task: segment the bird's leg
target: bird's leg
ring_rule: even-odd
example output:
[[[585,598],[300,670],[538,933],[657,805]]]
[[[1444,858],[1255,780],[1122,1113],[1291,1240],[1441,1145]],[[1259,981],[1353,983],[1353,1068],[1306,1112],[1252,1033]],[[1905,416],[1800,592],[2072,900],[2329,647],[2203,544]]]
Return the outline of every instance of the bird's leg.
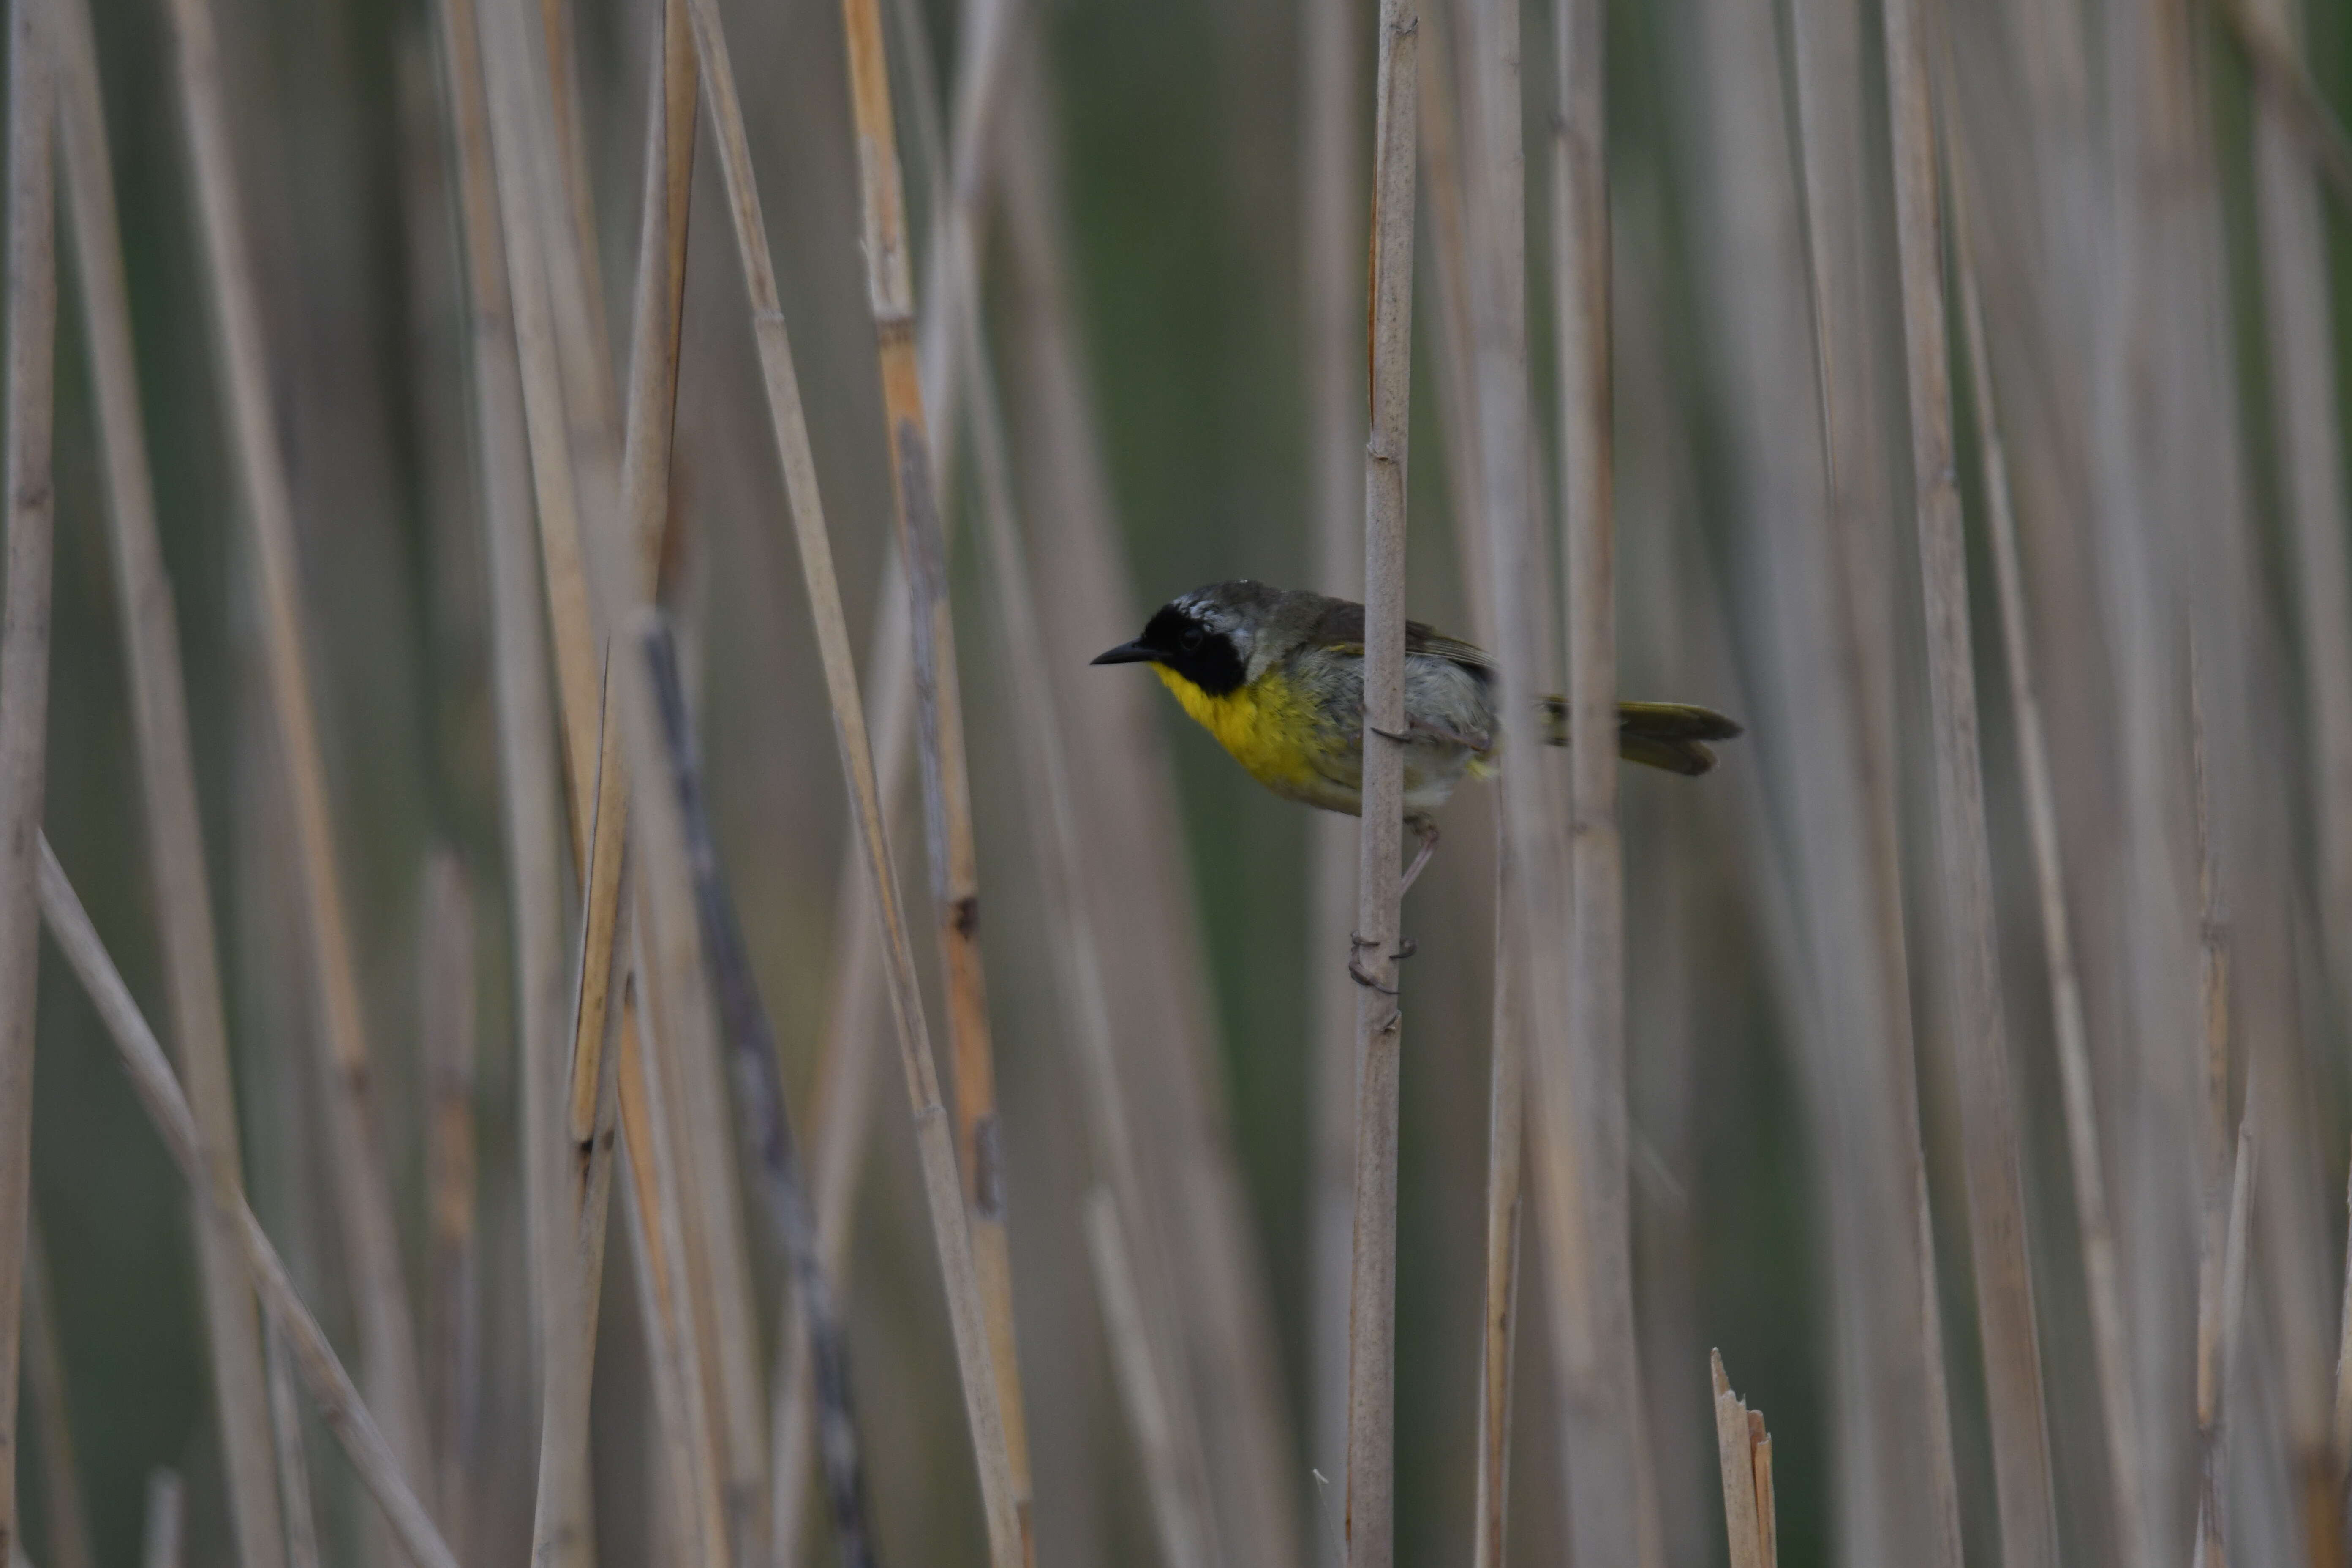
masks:
[[[1421,841],[1415,856],[1404,873],[1399,889],[1400,897],[1410,889],[1433,855],[1441,836],[1433,818],[1423,814],[1416,813],[1407,816],[1404,824],[1419,834]]]

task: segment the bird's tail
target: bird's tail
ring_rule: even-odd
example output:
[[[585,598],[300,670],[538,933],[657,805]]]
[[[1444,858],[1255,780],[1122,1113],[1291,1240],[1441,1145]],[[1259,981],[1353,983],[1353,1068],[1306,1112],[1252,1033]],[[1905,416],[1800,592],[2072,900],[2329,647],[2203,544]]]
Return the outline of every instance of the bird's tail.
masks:
[[[1698,705],[1665,702],[1631,701],[1619,703],[1619,753],[1627,760],[1687,776],[1705,774],[1716,765],[1717,757],[1706,742],[1732,739],[1743,733],[1742,725],[1717,712]],[[1566,700],[1559,696],[1543,699],[1546,743],[1557,746],[1568,745]]]

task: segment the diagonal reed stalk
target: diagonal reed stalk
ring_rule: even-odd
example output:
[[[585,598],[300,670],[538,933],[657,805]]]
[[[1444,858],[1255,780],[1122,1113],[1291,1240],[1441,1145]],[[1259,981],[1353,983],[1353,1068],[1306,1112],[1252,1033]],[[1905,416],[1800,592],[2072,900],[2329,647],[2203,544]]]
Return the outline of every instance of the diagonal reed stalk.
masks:
[[[301,872],[300,889],[320,1000],[329,1144],[343,1253],[361,1328],[366,1380],[393,1450],[419,1489],[429,1485],[430,1469],[414,1313],[402,1270],[398,1230],[372,1079],[373,1069],[329,795],[300,600],[296,521],[269,383],[257,286],[244,225],[211,0],[174,0],[171,6],[181,95],[237,481],[252,526],[271,705],[288,774]]]
[[[937,490],[916,347],[908,231],[877,0],[843,0],[848,77],[859,160],[869,301],[876,325],[899,549],[910,591],[929,858],[945,980],[949,1042],[954,1068],[955,1113],[973,1252],[986,1321],[995,1403],[1011,1472],[1022,1561],[1034,1563],[1028,1449],[1014,1332],[998,1121],[979,930],[979,884],[960,683]],[[950,214],[949,245],[959,245],[959,220]]]
[[[655,713],[639,713],[638,770],[647,778],[667,777],[669,791],[649,790],[640,798],[643,835],[655,861],[688,869],[691,887],[666,889],[656,901],[665,921],[688,914],[667,901],[685,894],[724,1017],[745,1138],[757,1150],[764,1206],[791,1270],[804,1332],[810,1343],[832,1527],[845,1568],[870,1568],[875,1557],[866,1525],[863,1468],[851,1392],[847,1342],[819,1255],[814,1218],[786,1108],[774,1035],[757,991],[734,907],[719,868],[673,643],[666,626],[649,611],[640,613],[633,637],[649,675]]]
[[[34,0],[12,0],[9,17],[5,443],[6,497],[5,607],[0,607],[0,1553],[20,1548],[16,1462],[20,1331],[28,1252],[36,1005],[39,931],[36,852],[44,806],[53,527],[52,447],[56,296],[53,148],[55,81],[45,8]]]
[[[56,944],[79,979],[117,1047],[137,1093],[172,1157],[193,1189],[205,1194],[212,1206],[211,1220],[235,1235],[252,1284],[272,1324],[286,1334],[323,1420],[338,1439],[362,1483],[379,1503],[395,1538],[417,1568],[457,1568],[379,1425],[315,1318],[296,1292],[283,1263],[241,1193],[216,1176],[194,1116],[153,1034],[46,839],[37,835],[40,914]]]
[[[84,324],[102,451],[118,608],[131,679],[148,861],[167,978],[167,998],[177,1061],[212,1150],[228,1179],[242,1182],[236,1115],[173,595],[163,567],[140,397],[112,172],[89,12],[84,0],[60,0],[51,8],[58,75],[58,116]],[[272,1479],[270,1438],[258,1320],[235,1250],[215,1226],[194,1225],[232,1521],[245,1568],[279,1568],[286,1550]]]
[[[1554,10],[1558,101],[1552,133],[1552,253],[1560,405],[1570,763],[1570,994],[1566,1058],[1539,1060],[1538,1079],[1564,1079],[1569,1094],[1545,1084],[1549,1143],[1572,1136],[1586,1209],[1589,1361],[1566,1369],[1570,1551],[1579,1561],[1634,1562],[1659,1532],[1649,1494],[1633,1300],[1625,1041],[1623,862],[1617,808],[1614,478],[1604,7],[1601,0],[1556,0]]]
[[[1393,1562],[1397,1160],[1402,1042],[1401,961],[1406,953],[1400,931],[1405,701],[1405,548],[1413,257],[1419,110],[1418,9],[1414,0],[1382,0],[1379,14],[1370,279],[1370,433],[1364,457],[1365,628],[1361,824],[1358,910],[1349,966],[1357,982],[1355,1146],[1348,1382],[1346,1531],[1349,1568],[1387,1568]]]
[[[940,1254],[994,1568],[1016,1568],[1025,1557],[1017,1489],[1001,1418],[987,1324],[952,1141],[945,1121],[890,855],[808,435],[726,40],[714,0],[693,0],[692,8],[707,95],[721,158],[763,377],[845,770],[886,943],[892,1006],[916,1128],[926,1192]]]
[[[2095,1370],[2110,1480],[2111,1528],[2125,1564],[2145,1562],[2141,1510],[2127,1500],[2141,1472],[2135,1396],[2126,1349],[2127,1338],[2099,1132],[2082,985],[2075,962],[2053,768],[2033,661],[2016,518],[1974,258],[1968,164],[1954,146],[1953,246],[1969,378],[1975,402],[1986,518],[1995,572],[2011,710],[2041,919],[2043,950],[2092,1331]]]
[[[40,1226],[36,1218],[28,1226],[23,1325],[23,1384],[39,1447],[39,1477],[45,1527],[45,1560],[55,1568],[94,1568],[88,1519],[70,1418],[53,1280]]]
[[[2011,1568],[2049,1568],[2057,1549],[2040,1355],[2027,1253],[2021,1151],[2001,1004],[1984,805],[1965,553],[1954,445],[1936,121],[1928,43],[1917,0],[1887,0],[1885,39],[1915,489],[1935,752],[1935,789],[1951,1028],[1958,1061],[1969,1220],[2003,1560]]]

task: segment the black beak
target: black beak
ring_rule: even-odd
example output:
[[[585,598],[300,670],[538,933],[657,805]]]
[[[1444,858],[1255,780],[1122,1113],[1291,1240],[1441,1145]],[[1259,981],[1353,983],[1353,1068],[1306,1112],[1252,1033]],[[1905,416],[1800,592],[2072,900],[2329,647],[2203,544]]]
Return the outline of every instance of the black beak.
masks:
[[[1154,661],[1159,656],[1152,648],[1139,641],[1133,641],[1114,647],[1096,657],[1090,663],[1097,666]]]

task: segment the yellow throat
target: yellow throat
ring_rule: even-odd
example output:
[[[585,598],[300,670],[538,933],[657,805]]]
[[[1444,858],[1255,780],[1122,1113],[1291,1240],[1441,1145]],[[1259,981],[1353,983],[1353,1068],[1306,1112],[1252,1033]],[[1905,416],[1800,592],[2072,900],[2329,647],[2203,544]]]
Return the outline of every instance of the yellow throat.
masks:
[[[1312,784],[1319,778],[1311,752],[1322,727],[1292,682],[1274,668],[1231,692],[1213,696],[1168,666],[1155,663],[1150,667],[1192,718],[1206,729],[1244,768],[1263,784],[1285,793]]]

